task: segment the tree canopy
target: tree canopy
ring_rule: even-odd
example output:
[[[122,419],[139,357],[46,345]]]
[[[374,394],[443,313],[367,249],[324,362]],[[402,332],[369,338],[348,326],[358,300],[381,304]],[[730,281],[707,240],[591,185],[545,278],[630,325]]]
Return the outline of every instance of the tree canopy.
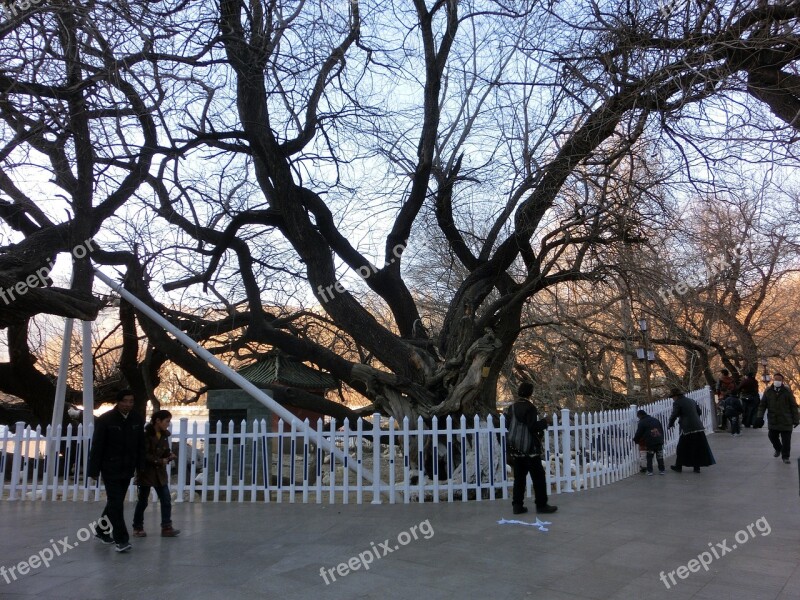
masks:
[[[8,329],[9,359],[0,365],[0,390],[22,396],[45,419],[54,384],[38,367],[30,347],[30,320],[42,313],[93,320],[110,304],[106,289],[93,281],[92,265],[124,278],[125,287],[219,356],[246,361],[274,348],[327,370],[382,412],[399,418],[453,414],[487,414],[495,409],[498,381],[541,370],[536,355],[568,352],[581,394],[629,394],[607,354],[629,362],[631,326],[640,313],[664,324],[652,341],[677,352],[660,366],[667,377],[688,384],[712,377],[712,357],[743,370],[753,368],[764,312],[797,267],[797,222],[784,218],[798,202],[791,176],[800,110],[800,3],[794,0],[701,0],[660,7],[646,1],[360,0],[89,1],[51,0],[14,11],[0,27],[0,289],[9,289],[87,240],[96,240],[92,255],[74,257],[71,284],[35,286],[0,308],[0,326]],[[153,397],[163,366],[176,365],[210,388],[227,385],[220,375],[123,301],[118,316],[122,333],[119,369],[139,395]],[[659,295],[705,259],[728,256],[743,237],[755,242],[691,294]]]

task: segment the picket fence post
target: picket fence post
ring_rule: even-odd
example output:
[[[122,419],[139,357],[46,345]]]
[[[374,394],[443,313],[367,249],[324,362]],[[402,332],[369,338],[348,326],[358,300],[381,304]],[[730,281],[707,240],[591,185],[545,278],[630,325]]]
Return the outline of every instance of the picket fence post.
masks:
[[[11,471],[11,483],[10,487],[9,500],[17,500],[17,488],[19,483],[21,467],[23,434],[26,424],[19,420],[16,424],[14,439],[14,452]]]
[[[570,431],[571,424],[570,409],[561,409],[561,443],[562,465],[562,477],[565,481],[566,489],[566,493],[573,493],[572,482]]]
[[[182,503],[184,500],[184,493],[186,482],[186,453],[185,448],[187,436],[188,424],[188,418],[184,417],[180,419],[178,439],[178,477],[177,486],[176,503]]]

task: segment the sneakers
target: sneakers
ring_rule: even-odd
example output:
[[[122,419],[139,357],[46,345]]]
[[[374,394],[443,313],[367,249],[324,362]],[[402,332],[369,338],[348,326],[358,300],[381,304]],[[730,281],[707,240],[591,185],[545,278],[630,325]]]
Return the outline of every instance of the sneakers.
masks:
[[[537,507],[535,511],[539,514],[546,514],[553,513],[557,511],[557,507],[556,506],[548,505],[543,505],[545,506]]]
[[[783,463],[788,464],[790,464],[790,459],[788,458],[783,458]]]
[[[168,526],[162,527],[161,536],[164,537],[176,537],[180,534],[180,530],[175,529],[170,525]]]
[[[666,471],[662,469],[663,470],[659,470],[659,474],[661,475],[665,475],[666,473]]]
[[[98,540],[104,544],[109,545],[114,544],[114,541],[110,534],[103,532],[99,531],[96,532],[94,537]]]
[[[652,476],[655,474],[651,471],[648,471],[647,474],[647,476]]]
[[[146,537],[147,535],[143,528],[133,528],[133,534],[132,532],[133,537],[142,538]]]
[[[781,451],[775,451],[773,455],[776,458],[780,456],[781,455]]]
[[[528,511],[527,507],[514,505],[513,508],[513,514],[520,514],[527,513]]]
[[[124,542],[126,543],[120,543],[116,544],[115,550],[116,552],[121,553],[129,551],[132,547],[132,545],[128,542]]]

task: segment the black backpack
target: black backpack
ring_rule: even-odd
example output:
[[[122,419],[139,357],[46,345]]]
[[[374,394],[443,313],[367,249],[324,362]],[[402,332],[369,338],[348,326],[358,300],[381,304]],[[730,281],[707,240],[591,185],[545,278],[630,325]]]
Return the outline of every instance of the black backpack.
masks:
[[[661,431],[658,427],[654,426],[647,431],[646,436],[646,443],[649,445],[654,445],[663,444],[663,437]]]
[[[513,452],[524,455],[530,455],[538,453],[538,441],[525,424],[517,419],[515,413],[513,404],[504,411],[506,419],[507,434],[506,438],[507,444]]]

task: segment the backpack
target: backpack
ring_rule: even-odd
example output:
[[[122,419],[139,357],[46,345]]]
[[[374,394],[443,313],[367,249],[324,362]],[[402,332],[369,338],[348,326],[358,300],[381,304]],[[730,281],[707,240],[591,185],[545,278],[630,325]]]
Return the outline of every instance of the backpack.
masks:
[[[525,424],[516,418],[513,404],[504,411],[508,433],[506,437],[507,444],[510,448],[512,452],[524,455],[530,455],[538,453],[538,441]]]
[[[658,427],[654,426],[648,430],[646,434],[646,440],[648,445],[656,445],[663,444],[663,437],[661,432]]]
[[[724,408],[723,412],[725,417],[729,418],[733,418],[739,415],[743,412],[743,409],[741,401],[738,397],[732,396],[728,396],[725,400]]]

